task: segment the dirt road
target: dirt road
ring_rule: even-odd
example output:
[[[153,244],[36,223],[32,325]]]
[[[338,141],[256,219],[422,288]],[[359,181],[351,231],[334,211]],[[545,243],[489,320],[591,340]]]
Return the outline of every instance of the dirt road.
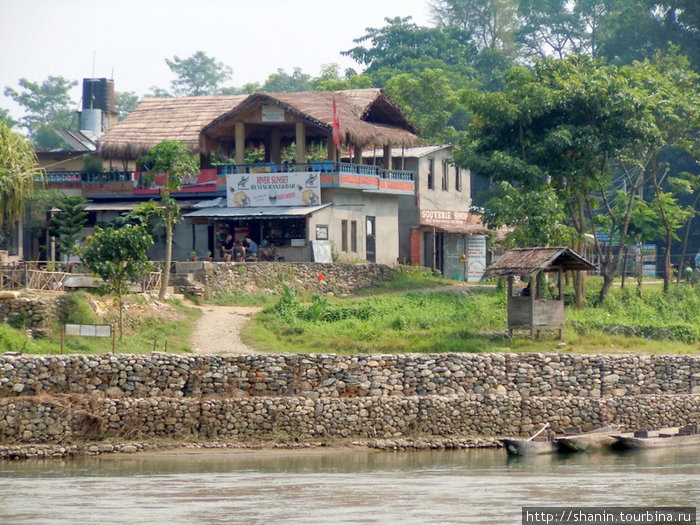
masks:
[[[251,354],[256,352],[241,342],[240,335],[240,329],[250,316],[262,309],[258,307],[224,306],[205,305],[199,307],[203,314],[190,339],[193,353],[198,354]]]

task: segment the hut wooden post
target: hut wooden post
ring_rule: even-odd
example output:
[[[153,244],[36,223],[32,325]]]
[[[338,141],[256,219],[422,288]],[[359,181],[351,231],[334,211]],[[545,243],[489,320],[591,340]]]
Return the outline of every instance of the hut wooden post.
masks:
[[[513,289],[513,285],[514,277],[510,274],[507,278],[507,302],[508,316],[510,316],[510,311],[512,299]],[[507,328],[509,336],[512,338],[513,334],[513,329],[508,321],[508,328]]]
[[[362,147],[356,144],[354,145],[354,149],[353,162],[356,164],[362,164]]]
[[[386,169],[391,169],[392,163],[392,149],[390,144],[388,145],[384,145],[383,150],[383,168]]]
[[[538,272],[530,276],[530,284],[529,282],[530,290],[530,334],[531,340],[534,340],[536,331],[535,328],[535,304],[538,288],[539,272]]]
[[[560,266],[557,270],[558,282],[558,299],[559,301],[563,301],[563,287],[562,282],[563,274],[562,269]],[[563,338],[563,327],[559,329],[559,339],[562,340]]]
[[[277,163],[281,163],[281,130],[277,127],[273,127],[270,132],[270,153],[269,151],[270,162]]]
[[[327,156],[330,161],[335,162],[336,162],[337,158],[336,157],[336,148],[335,143],[332,137],[330,136],[329,135],[327,142]]]

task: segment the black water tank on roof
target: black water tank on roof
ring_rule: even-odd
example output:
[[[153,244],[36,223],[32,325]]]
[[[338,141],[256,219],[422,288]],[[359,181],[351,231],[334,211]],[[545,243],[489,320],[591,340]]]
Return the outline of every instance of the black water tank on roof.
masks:
[[[106,78],[91,79],[85,78],[83,81],[83,96],[82,109],[100,109],[105,113],[109,113],[114,112],[114,81]]]

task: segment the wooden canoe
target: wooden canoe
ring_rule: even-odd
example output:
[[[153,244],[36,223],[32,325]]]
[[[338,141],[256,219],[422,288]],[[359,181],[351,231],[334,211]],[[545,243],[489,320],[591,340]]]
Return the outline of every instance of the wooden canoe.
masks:
[[[509,455],[516,455],[520,456],[546,454],[557,452],[557,447],[553,441],[536,441],[524,439],[505,439],[500,439],[500,440]]]
[[[615,441],[612,445],[612,449],[619,450],[646,449],[691,446],[700,446],[700,434],[687,434],[677,433],[677,429],[663,429],[648,434],[647,438],[631,435],[614,435]]]
[[[575,435],[558,437],[553,439],[559,452],[583,452],[589,450],[603,449],[612,446],[616,441],[614,434],[618,433],[621,427],[618,425],[613,425],[606,427],[597,429],[584,433]]]

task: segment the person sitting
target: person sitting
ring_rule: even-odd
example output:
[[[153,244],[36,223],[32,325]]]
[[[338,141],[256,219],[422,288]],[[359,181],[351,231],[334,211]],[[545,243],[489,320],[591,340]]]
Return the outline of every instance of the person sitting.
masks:
[[[221,244],[220,252],[223,258],[229,257],[233,254],[234,241],[233,237],[229,232],[225,237]]]
[[[245,241],[246,243],[246,254],[247,258],[252,259],[256,259],[258,255],[258,244],[249,237],[246,237]]]
[[[240,262],[244,262],[246,255],[246,249],[240,240],[235,242],[233,249],[233,256],[235,261]]]

